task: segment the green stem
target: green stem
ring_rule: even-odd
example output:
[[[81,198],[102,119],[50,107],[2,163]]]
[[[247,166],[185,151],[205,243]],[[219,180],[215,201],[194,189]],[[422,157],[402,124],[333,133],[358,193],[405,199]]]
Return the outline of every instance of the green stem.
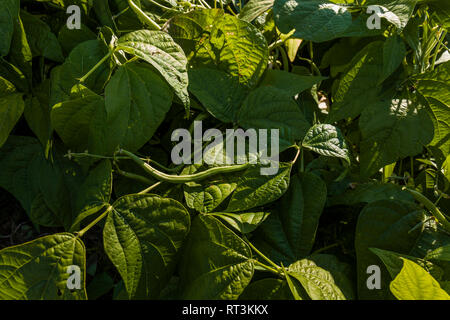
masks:
[[[320,70],[314,62],[314,61],[311,60],[306,58],[301,57],[297,57],[301,60],[308,62],[311,66],[311,70],[313,74],[315,73],[319,76],[321,76],[321,74]]]
[[[161,4],[156,1],[152,0],[147,0],[151,3],[163,9],[164,10],[166,10],[174,12],[179,12],[179,11],[173,8],[168,7]]]
[[[203,0],[199,0],[199,1],[203,6],[204,8],[211,9],[211,8],[208,3]]]
[[[269,271],[279,276],[280,276],[280,272],[277,270],[269,266],[264,264],[257,260],[253,260],[255,264],[256,264],[262,267],[268,271]]]
[[[81,78],[79,80],[80,83],[82,83],[97,69],[107,60],[108,60],[111,55],[112,55],[112,51],[110,51],[107,55],[102,58],[90,71]]]
[[[94,226],[106,216],[109,212],[113,210],[113,208],[110,204],[109,207],[98,217],[87,226],[83,229],[77,233],[77,237],[81,237]]]
[[[293,166],[296,162],[301,152],[301,147],[297,146],[295,146],[297,150],[297,152],[294,158],[291,162],[291,163]]]
[[[326,251],[327,250],[333,248],[340,245],[338,244],[340,243],[334,243],[332,244],[319,249],[312,253],[315,254]]]
[[[283,66],[284,71],[289,71],[289,60],[287,54],[285,50],[285,48],[281,47],[280,46],[279,50],[281,54]]]
[[[116,167],[117,172],[121,175],[128,178],[141,182],[147,185],[152,185],[153,183],[154,182],[150,180],[143,176],[132,173],[127,172],[120,169],[121,168]]]
[[[146,24],[153,27],[158,30],[159,30],[163,29],[152,19],[139,7],[131,0],[128,0],[128,2],[130,6]]]
[[[244,238],[249,246],[261,257],[265,260],[272,266],[276,269],[274,270],[280,270],[280,267],[278,266],[271,260],[267,257],[261,252],[249,241],[244,236]],[[276,273],[279,274],[279,271]]]
[[[132,153],[123,149],[119,151],[119,154],[128,156],[138,165],[148,173],[152,176],[158,180],[176,184],[178,183],[197,182],[218,174],[225,173],[230,173],[244,170],[250,166],[249,163],[240,165],[221,167],[215,167],[196,174],[188,175],[169,175],[159,171],[143,161],[138,157]]]
[[[444,228],[447,232],[450,232],[450,223],[435,205],[427,198],[419,192],[416,191],[403,186],[403,190],[406,190],[412,194],[416,200],[424,205]]]
[[[269,48],[269,52],[278,47],[284,44],[284,43],[286,39],[284,40],[280,39],[276,41],[269,45],[268,50]]]
[[[138,193],[139,194],[145,194],[149,192],[158,186],[163,182],[160,181],[152,185],[146,189],[143,190]]]
[[[432,61],[431,66],[431,70],[434,70],[437,57],[439,53],[440,52],[447,33],[446,31],[443,31],[440,38],[438,45],[436,47],[434,55]]]

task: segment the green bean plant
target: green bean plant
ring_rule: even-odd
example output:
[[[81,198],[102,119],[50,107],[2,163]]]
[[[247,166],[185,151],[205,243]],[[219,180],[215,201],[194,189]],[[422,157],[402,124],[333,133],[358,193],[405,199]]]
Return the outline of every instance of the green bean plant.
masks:
[[[0,0],[0,244],[0,300],[160,299],[293,300],[422,300],[450,300],[450,52],[449,47],[450,1],[438,0]],[[272,175],[260,174],[269,162],[260,160],[241,162],[224,152],[229,130],[254,131],[259,139],[266,130],[278,130],[277,145],[264,145],[278,171]],[[175,163],[172,157],[177,144],[172,134],[181,128],[195,137],[191,142],[200,147],[203,161],[197,163],[195,152],[182,155],[188,162]],[[195,123],[224,135],[222,141],[197,141]],[[29,228],[26,237],[14,236],[24,224]],[[250,150],[248,138],[242,143]]]

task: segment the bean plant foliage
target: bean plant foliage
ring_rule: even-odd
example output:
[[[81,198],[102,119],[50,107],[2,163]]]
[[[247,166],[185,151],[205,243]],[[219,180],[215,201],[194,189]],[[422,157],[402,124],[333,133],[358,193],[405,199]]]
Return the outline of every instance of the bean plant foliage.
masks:
[[[94,0],[0,0],[0,184],[2,196],[0,247],[0,299],[244,299],[331,300],[360,299],[450,299],[450,55],[449,50],[450,2],[441,0]],[[181,128],[193,134],[196,121],[202,121],[203,129],[214,128],[225,135],[227,129],[279,129],[278,172],[262,176],[263,162],[225,164],[217,145],[202,143],[204,163],[174,165],[172,132]],[[16,224],[18,207],[29,234],[18,239]],[[80,26],[71,29],[69,21],[73,4],[79,8]],[[376,5],[378,15],[367,9]]]

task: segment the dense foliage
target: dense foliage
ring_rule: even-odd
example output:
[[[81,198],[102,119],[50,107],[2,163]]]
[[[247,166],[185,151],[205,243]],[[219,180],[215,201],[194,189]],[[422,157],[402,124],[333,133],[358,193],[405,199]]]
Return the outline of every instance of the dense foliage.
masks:
[[[2,208],[0,212],[0,299],[323,299],[450,299],[450,121],[450,57],[447,32],[450,25],[450,1],[439,0],[97,0],[0,0],[0,180]],[[173,130],[181,128],[194,132],[194,121],[202,121],[203,129],[279,129],[279,161],[276,175],[261,175],[265,163],[226,165],[219,145],[203,144],[205,163],[176,166],[171,159]],[[81,8],[81,28],[69,29],[70,5]],[[367,10],[372,4],[382,9],[377,16]],[[380,27],[368,28],[374,18],[380,18]],[[26,226],[28,231],[20,237],[14,236]],[[24,215],[13,203],[16,198]],[[77,269],[81,278],[77,287]]]

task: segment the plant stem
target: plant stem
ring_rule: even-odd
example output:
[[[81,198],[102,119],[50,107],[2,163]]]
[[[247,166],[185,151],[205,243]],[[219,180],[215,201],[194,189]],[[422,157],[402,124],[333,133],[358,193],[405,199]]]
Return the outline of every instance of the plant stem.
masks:
[[[280,39],[276,41],[269,45],[268,50],[269,48],[269,52],[276,48],[280,46],[285,43],[284,42],[285,40]]]
[[[102,58],[90,71],[81,78],[79,80],[80,83],[82,83],[97,69],[112,55],[112,51],[110,51],[107,55]]]
[[[253,260],[255,264],[256,264],[262,267],[268,271],[269,271],[279,276],[280,276],[280,272],[273,268],[269,266],[264,264],[257,260]]]
[[[277,270],[280,270],[280,267],[278,266],[272,261],[257,249],[248,239],[244,238],[249,246],[261,257],[265,260],[272,266]],[[280,273],[278,272],[277,272],[278,274]]]
[[[317,250],[312,253],[315,254],[316,254],[327,250],[333,248],[340,245],[338,244],[340,243],[333,243],[333,244],[326,246]]]
[[[119,151],[119,154],[128,156],[131,159],[143,169],[152,176],[158,180],[176,184],[178,183],[197,182],[218,174],[225,173],[230,173],[244,170],[251,165],[248,163],[240,165],[220,167],[215,167],[196,174],[188,175],[169,175],[159,171],[143,161],[138,157],[132,153],[123,149]]]
[[[139,7],[131,0],[128,0],[128,2],[130,6],[138,15],[145,23],[153,27],[158,30],[159,30],[163,29],[152,19]]]
[[[297,152],[294,158],[291,162],[291,163],[293,166],[296,162],[301,152],[301,147],[297,146],[296,145],[297,151]]]
[[[143,176],[132,173],[127,172],[122,170],[116,166],[116,169],[119,174],[123,176],[143,183],[147,185],[152,185],[153,183],[152,181]]]
[[[450,223],[435,205],[427,198],[419,192],[416,191],[403,186],[403,190],[406,190],[412,194],[416,200],[424,205],[431,213],[444,228],[447,232],[450,232]]]
[[[143,190],[138,193],[139,194],[145,194],[149,192],[158,186],[163,182],[160,181],[152,185],[146,189]]]
[[[147,0],[151,3],[163,9],[163,10],[174,11],[172,12],[177,12],[179,11],[173,8],[168,7],[161,4],[156,1],[152,0]]]
[[[113,208],[110,204],[109,207],[98,217],[87,226],[83,229],[81,231],[77,232],[77,236],[80,237],[81,237],[89,230],[105,217],[109,212],[113,210]]]
[[[436,46],[435,53],[434,53],[431,65],[431,70],[434,70],[437,57],[441,49],[444,44],[443,42],[445,39],[447,33],[446,31],[442,31],[439,41],[438,45]]]

